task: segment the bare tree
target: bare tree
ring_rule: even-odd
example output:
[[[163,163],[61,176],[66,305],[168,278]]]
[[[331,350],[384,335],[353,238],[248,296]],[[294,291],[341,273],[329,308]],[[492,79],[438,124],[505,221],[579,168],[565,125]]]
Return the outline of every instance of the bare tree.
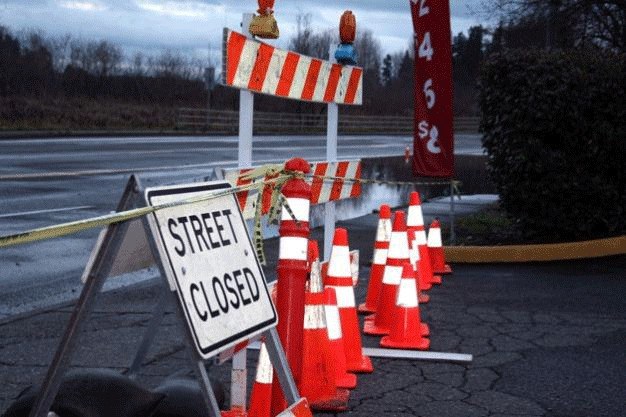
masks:
[[[531,22],[538,22],[543,24],[545,32],[545,47],[562,46],[594,45],[621,51],[626,51],[626,1],[621,0],[497,0],[494,2],[484,3],[483,8],[487,10],[493,10],[495,5],[496,11],[504,22],[508,22],[512,25],[527,24]]]
[[[119,71],[123,58],[123,54],[120,47],[107,41],[103,40],[95,43],[90,43],[89,50],[93,55],[93,59],[95,66],[96,75],[103,77],[115,74]]]
[[[382,49],[379,40],[375,38],[371,30],[369,29],[360,29],[357,34],[354,45],[358,54],[358,62],[359,66],[363,67],[365,71],[372,70],[378,73],[380,66],[382,53]]]
[[[290,50],[306,55],[311,55],[311,39],[313,35],[313,31],[311,27],[311,23],[312,15],[309,13],[298,13],[296,17],[296,34],[290,39],[289,46]]]

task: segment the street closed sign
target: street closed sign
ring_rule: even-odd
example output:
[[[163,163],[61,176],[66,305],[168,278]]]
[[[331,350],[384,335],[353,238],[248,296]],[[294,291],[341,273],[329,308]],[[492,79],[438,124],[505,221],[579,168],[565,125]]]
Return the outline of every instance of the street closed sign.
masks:
[[[277,315],[269,294],[263,272],[257,259],[235,195],[230,194],[209,200],[157,210],[150,219],[152,233],[157,244],[163,265],[170,284],[176,291],[198,351],[204,359],[262,332],[277,324]],[[230,184],[223,182],[209,182],[169,187],[150,188],[146,190],[146,201],[153,206],[186,200],[229,188]]]

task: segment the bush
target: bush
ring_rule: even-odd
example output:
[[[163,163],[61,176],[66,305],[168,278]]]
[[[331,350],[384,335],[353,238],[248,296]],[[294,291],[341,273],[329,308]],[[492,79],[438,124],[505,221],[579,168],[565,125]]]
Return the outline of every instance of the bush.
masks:
[[[503,208],[529,238],[540,238],[546,241],[585,239],[621,234],[626,231],[626,56],[595,51],[549,52],[506,51],[492,56],[484,65],[480,85],[481,125],[484,146],[488,154],[488,167],[490,175],[497,187]]]

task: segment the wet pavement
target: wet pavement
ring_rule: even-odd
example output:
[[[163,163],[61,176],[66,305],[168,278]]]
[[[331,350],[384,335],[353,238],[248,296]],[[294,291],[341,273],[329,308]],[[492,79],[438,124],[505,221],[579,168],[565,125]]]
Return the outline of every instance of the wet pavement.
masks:
[[[358,387],[352,391],[347,415],[354,416],[496,417],[501,416],[536,417],[621,416],[625,410],[626,374],[626,256],[584,261],[506,265],[453,265],[454,274],[444,277],[442,285],[429,291],[431,302],[421,306],[422,317],[431,327],[431,350],[474,354],[474,361],[469,365],[373,358],[374,374],[358,376]],[[101,295],[82,337],[71,366],[82,368],[104,367],[124,372],[130,364],[135,349],[147,325],[158,296],[158,281],[149,281],[136,286],[107,292]],[[71,312],[71,305],[65,304],[0,321],[0,412],[4,411],[18,394],[27,386],[41,381]],[[172,374],[192,374],[188,355],[174,310],[170,307],[139,376],[139,382],[152,389]],[[356,292],[357,302],[364,301],[377,217],[371,215],[342,222],[350,234],[351,247],[361,250],[361,273]],[[213,366],[211,372],[225,383],[229,381],[229,366]],[[277,259],[277,240],[272,238],[265,246],[268,259]],[[253,378],[257,352],[249,351],[249,379]],[[377,347],[378,338],[364,337],[364,345]],[[312,235],[320,240],[322,230],[316,229]],[[266,273],[271,277],[274,266],[270,264]]]

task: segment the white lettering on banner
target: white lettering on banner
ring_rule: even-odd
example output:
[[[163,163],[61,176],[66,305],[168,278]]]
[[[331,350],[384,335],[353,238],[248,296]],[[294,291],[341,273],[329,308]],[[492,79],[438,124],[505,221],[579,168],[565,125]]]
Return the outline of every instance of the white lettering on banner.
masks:
[[[427,108],[431,110],[434,106],[436,101],[436,96],[435,92],[432,87],[433,87],[433,83],[432,78],[430,78],[425,81],[423,88],[423,91],[425,95],[426,99]]]
[[[396,306],[410,308],[418,307],[417,292],[416,284],[414,279],[402,279],[398,290],[398,294],[396,302]]]
[[[427,150],[432,153],[437,154],[442,151],[438,145],[438,140],[439,132],[436,126],[433,125],[429,131],[429,125],[427,121],[421,121],[418,126],[419,131],[419,135],[421,139],[429,138],[427,145]]]
[[[295,198],[288,198],[287,201],[291,210],[295,217],[297,221],[302,221],[309,222],[310,203],[309,199]],[[286,221],[293,221],[293,219],[286,209],[283,206],[281,213],[281,220]]]
[[[235,194],[188,204],[160,209],[149,217],[150,223],[168,279],[173,283],[199,354],[206,359],[277,324],[277,316],[266,286],[263,272],[257,260]],[[230,187],[226,182],[209,182],[175,186],[151,188],[146,190],[146,199],[150,205],[160,205],[193,198]]]
[[[434,54],[434,50],[432,46],[431,41],[430,32],[426,32],[418,50],[418,56],[421,58],[426,58],[427,61],[431,61]]]
[[[281,237],[279,243],[279,259],[288,260],[301,260],[306,261],[308,252],[308,239],[301,237]]]
[[[390,285],[397,285],[401,282],[402,269],[404,269],[400,266],[396,266],[388,265],[385,268],[383,275],[383,283]]]
[[[338,308],[344,308],[355,307],[355,301],[354,292],[352,286],[329,286],[335,289],[337,300],[337,304]]]
[[[424,4],[426,4],[426,0],[419,0],[420,1],[419,16],[420,17],[422,17],[428,14],[429,12],[429,7]],[[414,4],[418,4],[417,3],[418,0],[412,0]]]
[[[346,277],[352,277],[350,266],[350,255],[348,246],[333,246],[331,254],[331,259],[329,263],[327,274],[328,276],[341,278]]]

